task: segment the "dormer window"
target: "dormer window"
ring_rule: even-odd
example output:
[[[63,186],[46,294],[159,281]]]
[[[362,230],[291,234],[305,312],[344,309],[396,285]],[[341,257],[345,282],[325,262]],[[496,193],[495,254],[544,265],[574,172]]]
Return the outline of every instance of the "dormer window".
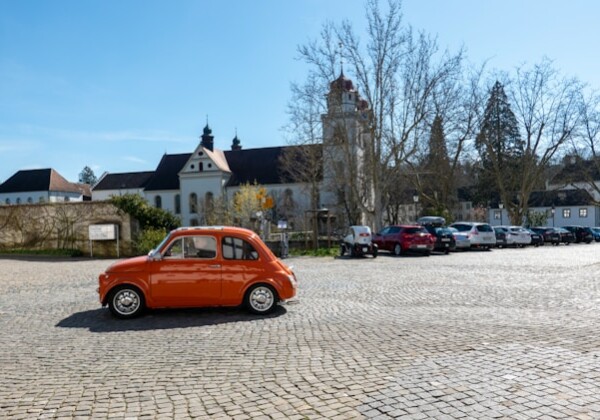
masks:
[[[199,156],[203,156],[204,154],[201,150],[198,154]]]
[[[193,165],[190,165],[190,169],[193,170],[195,169],[195,165],[191,164]]]
[[[201,172],[203,171],[203,164],[204,163],[200,162],[198,164],[198,171]]]
[[[211,167],[212,169],[212,165],[210,162],[208,165],[209,170]]]

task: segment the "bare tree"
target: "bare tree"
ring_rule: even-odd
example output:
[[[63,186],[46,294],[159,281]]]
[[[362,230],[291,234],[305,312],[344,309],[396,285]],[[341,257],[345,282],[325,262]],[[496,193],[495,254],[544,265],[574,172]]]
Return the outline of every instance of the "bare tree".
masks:
[[[531,192],[543,185],[545,171],[554,157],[576,134],[580,121],[580,102],[583,85],[579,80],[562,76],[553,66],[550,60],[545,59],[529,68],[521,66],[517,68],[513,83],[509,87],[509,93],[520,128],[522,132],[521,136],[524,143],[524,153],[522,159],[519,187],[517,191],[508,191],[500,198],[505,204],[513,224],[521,224],[528,213],[528,202]]]
[[[437,40],[422,33],[416,35],[411,28],[403,24],[400,1],[389,0],[386,14],[381,11],[377,0],[368,0],[366,9],[367,29],[367,43],[362,45],[350,22],[343,22],[339,27],[330,22],[324,25],[320,39],[299,48],[300,57],[311,65],[308,81],[299,98],[312,98],[306,103],[323,102],[324,90],[337,74],[338,54],[343,57],[344,66],[358,83],[358,91],[364,94],[368,109],[364,114],[365,139],[363,163],[355,175],[335,177],[348,183],[347,198],[371,219],[376,228],[382,223],[386,202],[399,187],[393,181],[393,173],[401,171],[402,165],[416,153],[419,144],[425,140],[429,124],[435,112],[433,98],[438,86],[459,71],[463,58],[463,51],[453,54],[446,52],[440,53]],[[355,155],[350,142],[341,142],[348,165],[352,170],[351,157]],[[324,104],[310,108],[315,111],[327,109]]]

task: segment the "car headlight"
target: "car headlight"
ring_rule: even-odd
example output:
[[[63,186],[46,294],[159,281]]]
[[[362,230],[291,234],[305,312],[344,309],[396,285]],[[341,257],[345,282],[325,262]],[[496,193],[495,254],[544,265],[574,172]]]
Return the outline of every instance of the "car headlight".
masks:
[[[296,289],[298,285],[297,280],[294,274],[290,274],[289,276],[288,274],[288,278],[293,288]]]

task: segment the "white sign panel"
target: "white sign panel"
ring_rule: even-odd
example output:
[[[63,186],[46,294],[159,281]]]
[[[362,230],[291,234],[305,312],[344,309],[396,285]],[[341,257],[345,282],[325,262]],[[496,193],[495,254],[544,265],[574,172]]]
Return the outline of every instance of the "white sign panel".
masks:
[[[89,225],[89,240],[115,240],[116,238],[117,225],[113,224],[100,224],[96,225]]]

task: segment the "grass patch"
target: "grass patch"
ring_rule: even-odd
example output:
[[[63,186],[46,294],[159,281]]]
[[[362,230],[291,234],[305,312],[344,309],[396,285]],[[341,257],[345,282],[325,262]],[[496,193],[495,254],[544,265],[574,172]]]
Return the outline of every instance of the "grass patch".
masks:
[[[1,249],[0,254],[11,255],[26,255],[45,256],[68,257],[79,257],[83,256],[83,252],[77,249]]]
[[[329,257],[338,256],[340,251],[338,247],[332,247],[330,248],[323,248],[304,250],[300,249],[296,249],[290,250],[290,256],[304,256],[325,257]]]

